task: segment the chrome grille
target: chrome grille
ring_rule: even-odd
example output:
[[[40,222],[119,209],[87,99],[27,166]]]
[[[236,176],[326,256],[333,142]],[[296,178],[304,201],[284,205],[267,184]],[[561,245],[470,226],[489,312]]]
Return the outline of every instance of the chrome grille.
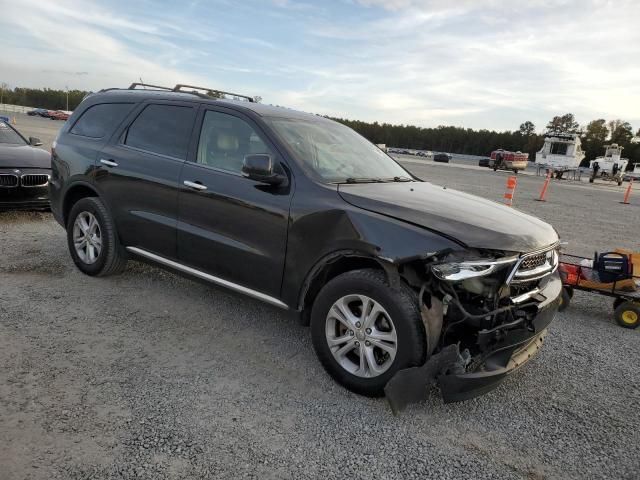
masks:
[[[558,264],[558,258],[557,245],[554,245],[544,250],[523,255],[516,264],[510,275],[507,283],[520,285],[539,280],[548,275],[556,271]]]
[[[519,270],[529,270],[538,267],[542,265],[546,262],[546,252],[526,257],[522,260]]]
[[[34,187],[47,186],[49,179],[48,175],[44,174],[23,174],[21,178],[21,185],[24,187]]]
[[[17,175],[11,174],[0,174],[0,187],[16,187],[18,184],[18,179]]]

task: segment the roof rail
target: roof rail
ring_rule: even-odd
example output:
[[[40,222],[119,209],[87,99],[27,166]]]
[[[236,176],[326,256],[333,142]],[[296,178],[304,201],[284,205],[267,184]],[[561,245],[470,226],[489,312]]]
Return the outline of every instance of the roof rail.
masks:
[[[156,85],[143,83],[139,82],[133,82],[128,88],[128,89],[133,90],[140,86],[143,87],[150,87],[150,88],[163,90],[172,91],[173,89],[169,87],[160,86]]]
[[[243,98],[251,102],[256,102],[256,98],[244,95],[203,87],[182,84],[178,84],[172,89],[174,92],[195,93],[197,92],[190,92],[187,90],[182,90],[184,89],[201,90],[206,92],[207,96],[214,97],[218,97],[214,94],[229,95],[234,97]]]

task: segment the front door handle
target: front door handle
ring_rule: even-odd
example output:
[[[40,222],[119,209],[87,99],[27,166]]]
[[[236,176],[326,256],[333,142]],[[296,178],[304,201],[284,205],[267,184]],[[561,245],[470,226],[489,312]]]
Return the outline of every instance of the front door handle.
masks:
[[[117,167],[118,165],[118,163],[112,160],[102,159],[99,162],[109,167]]]
[[[207,186],[204,185],[200,183],[188,181],[183,181],[184,185],[190,188],[197,189],[195,190],[203,191],[207,189]]]

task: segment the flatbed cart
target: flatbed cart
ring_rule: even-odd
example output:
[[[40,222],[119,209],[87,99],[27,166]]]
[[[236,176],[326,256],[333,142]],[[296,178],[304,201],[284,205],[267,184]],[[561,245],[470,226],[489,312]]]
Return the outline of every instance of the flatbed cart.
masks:
[[[563,289],[560,301],[559,311],[564,311],[569,305],[575,289],[598,294],[614,298],[613,307],[615,320],[621,327],[634,329],[640,326],[640,276],[636,276],[640,270],[640,255],[626,252],[611,252],[603,254],[596,254],[594,259],[562,253],[560,257],[559,269],[563,284]],[[626,263],[626,273],[620,270],[623,258],[627,258]],[[632,273],[634,265],[636,270],[635,277]]]

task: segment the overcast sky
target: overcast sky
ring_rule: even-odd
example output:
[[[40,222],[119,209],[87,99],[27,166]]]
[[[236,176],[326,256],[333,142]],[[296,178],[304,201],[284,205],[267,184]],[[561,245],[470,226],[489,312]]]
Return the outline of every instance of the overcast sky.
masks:
[[[640,1],[534,0],[243,0],[191,1],[145,0],[0,0],[0,81],[16,86],[93,89],[125,85],[142,77],[145,82],[161,84],[189,83],[261,96],[265,102],[333,116],[426,126],[455,125],[474,128],[515,129],[525,120],[532,120],[540,130],[553,115],[573,112],[581,124],[596,118],[622,118],[640,129]]]

